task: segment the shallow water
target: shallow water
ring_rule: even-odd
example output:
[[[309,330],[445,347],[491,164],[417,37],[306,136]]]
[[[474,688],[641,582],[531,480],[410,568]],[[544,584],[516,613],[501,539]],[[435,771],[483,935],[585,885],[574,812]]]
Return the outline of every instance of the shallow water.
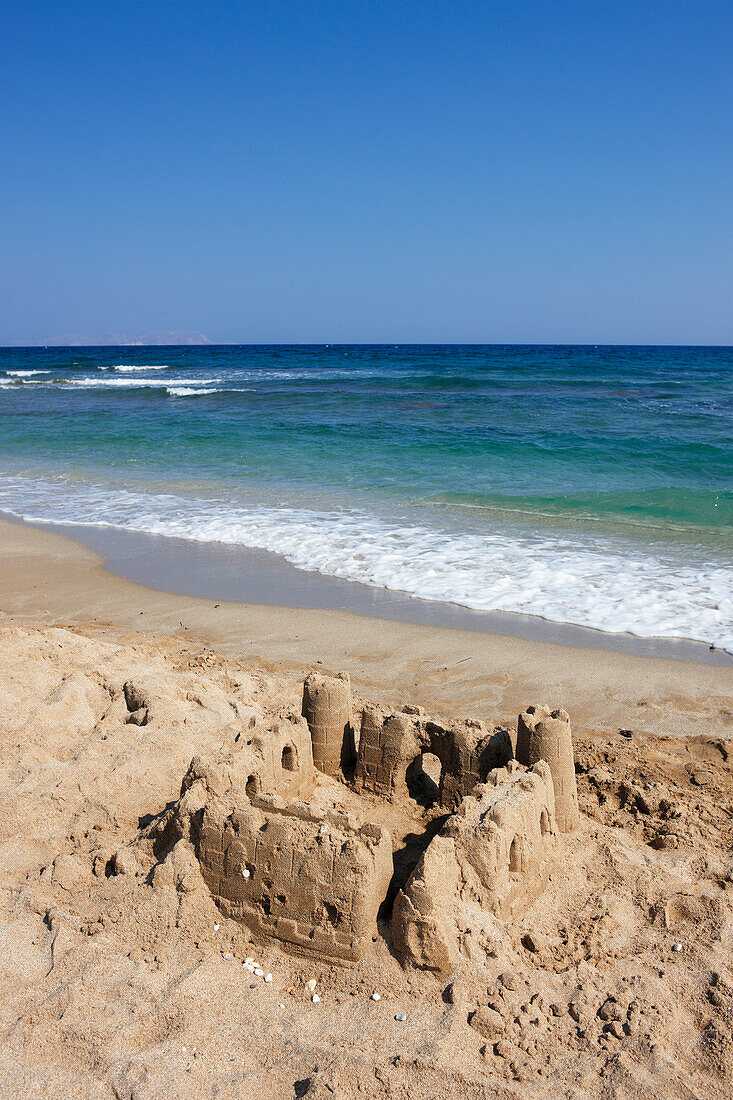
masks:
[[[733,350],[716,348],[460,347],[228,347],[0,349],[0,508],[25,518],[70,524],[88,523],[275,551],[302,568],[479,609],[519,612],[609,631],[698,639],[733,650]]]

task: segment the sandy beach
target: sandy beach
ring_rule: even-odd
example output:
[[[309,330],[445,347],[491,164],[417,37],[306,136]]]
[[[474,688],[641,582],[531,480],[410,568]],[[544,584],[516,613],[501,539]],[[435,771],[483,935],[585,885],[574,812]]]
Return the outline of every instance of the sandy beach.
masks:
[[[99,557],[67,537],[5,522],[0,527],[0,697],[2,701],[2,940],[0,1094],[9,1097],[349,1097],[429,1098],[503,1096],[725,1097],[733,1068],[733,974],[730,969],[733,891],[731,859],[733,674],[730,668],[367,618],[349,613],[214,602],[147,589],[108,572]],[[191,761],[234,752],[241,730],[300,712],[303,677],[313,669],[350,673],[356,713],[366,704],[419,708],[443,723],[464,716],[516,734],[517,714],[532,702],[564,707],[572,718],[581,825],[561,838],[546,889],[515,921],[489,918],[457,902],[466,931],[450,974],[407,965],[395,954],[384,915],[362,960],[345,967],[290,953],[219,909],[185,840],[170,847],[166,838]],[[414,801],[400,808],[321,774],[310,797],[319,814],[359,811],[390,830],[396,848],[419,855],[440,821]]]

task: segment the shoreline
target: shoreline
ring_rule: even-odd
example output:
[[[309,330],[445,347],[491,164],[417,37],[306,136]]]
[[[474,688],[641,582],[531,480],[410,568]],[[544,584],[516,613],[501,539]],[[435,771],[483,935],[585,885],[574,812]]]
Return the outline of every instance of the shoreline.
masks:
[[[172,595],[283,609],[348,612],[373,619],[465,631],[570,647],[617,652],[733,668],[733,654],[704,642],[686,638],[648,637],[623,632],[615,633],[513,612],[478,611],[456,603],[419,598],[410,594],[298,568],[276,552],[94,525],[77,525],[31,521],[0,511],[0,521],[60,534],[102,557],[105,570],[123,579]]]
[[[100,555],[64,535],[27,524],[0,520],[0,621],[15,627],[23,622],[60,623],[96,636],[146,639],[153,635],[185,639],[191,647],[209,647],[252,664],[298,674],[320,663],[326,669],[348,671],[361,693],[389,704],[418,703],[450,718],[460,715],[510,722],[529,702],[545,702],[568,709],[579,728],[612,731],[620,729],[676,736],[733,736],[733,671],[730,667],[563,645],[495,634],[372,618],[342,610],[295,609],[174,595],[129,581],[107,570]]]

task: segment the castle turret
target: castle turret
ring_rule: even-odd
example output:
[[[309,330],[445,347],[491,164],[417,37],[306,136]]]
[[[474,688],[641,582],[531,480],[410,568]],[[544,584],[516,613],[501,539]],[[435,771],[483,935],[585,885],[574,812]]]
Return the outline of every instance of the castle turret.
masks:
[[[313,761],[316,768],[333,777],[352,772],[355,761],[355,747],[353,727],[351,721],[351,704],[350,681],[348,674],[342,672],[335,677],[313,672],[306,679],[303,686],[302,712],[310,728],[313,750]]]
[[[571,728],[568,714],[560,709],[552,711],[546,705],[528,706],[518,719],[516,758],[522,764],[529,767],[542,760],[547,762],[554,783],[556,823],[561,832],[573,831],[579,825],[579,813]]]

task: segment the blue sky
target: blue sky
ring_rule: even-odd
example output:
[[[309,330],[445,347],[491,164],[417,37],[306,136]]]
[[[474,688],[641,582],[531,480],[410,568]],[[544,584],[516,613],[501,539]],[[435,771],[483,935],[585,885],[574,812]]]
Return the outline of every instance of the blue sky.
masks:
[[[5,2],[0,37],[0,343],[42,343],[66,333],[127,333],[196,329],[221,342],[512,342],[733,343],[733,5],[728,2],[484,2],[272,0],[265,2]]]

